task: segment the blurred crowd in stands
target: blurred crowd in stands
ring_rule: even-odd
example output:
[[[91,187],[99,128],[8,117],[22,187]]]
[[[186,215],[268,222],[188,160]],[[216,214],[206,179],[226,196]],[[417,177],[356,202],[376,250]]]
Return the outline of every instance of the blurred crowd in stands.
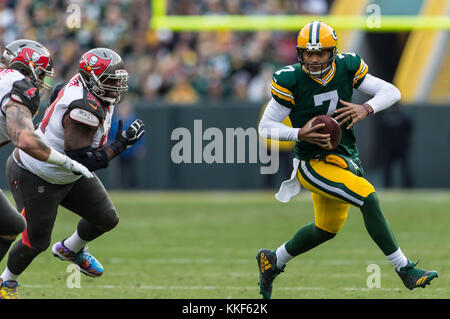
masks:
[[[94,47],[108,47],[119,53],[124,60],[129,74],[129,97],[133,102],[144,99],[150,102],[160,100],[170,104],[193,104],[203,99],[222,100],[229,98],[258,102],[268,100],[271,75],[278,67],[296,62],[295,45],[297,32],[232,32],[228,31],[212,32],[185,32],[155,31],[148,28],[151,17],[151,0],[107,0],[61,1],[22,0],[12,1],[0,0],[0,33],[2,46],[15,39],[26,38],[37,40],[51,49],[54,58],[57,83],[67,80],[76,73],[81,54]],[[189,15],[211,15],[234,14],[240,15],[263,14],[326,14],[332,1],[326,0],[167,0],[168,14]],[[77,16],[81,17],[79,23],[73,23]]]

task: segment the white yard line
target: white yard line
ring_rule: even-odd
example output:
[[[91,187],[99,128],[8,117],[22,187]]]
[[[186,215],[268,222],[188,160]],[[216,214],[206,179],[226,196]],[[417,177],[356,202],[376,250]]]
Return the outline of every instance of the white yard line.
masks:
[[[242,286],[144,286],[136,287],[132,286],[100,285],[102,286],[90,286],[89,289],[133,289],[156,290],[225,290],[256,290],[257,286],[248,287]],[[367,291],[365,292],[374,291],[401,291],[405,289],[399,288],[369,288],[347,287],[342,287],[340,288],[332,288],[337,290],[352,291]],[[297,291],[308,290],[329,290],[329,287],[277,287],[277,290]],[[53,285],[31,285],[23,284],[22,287],[27,288],[37,289],[48,288],[57,288]],[[434,291],[445,291],[450,290],[447,288],[433,288]]]
[[[147,264],[225,264],[256,264],[256,260],[253,258],[237,258],[222,260],[207,258],[150,258],[143,260],[139,259],[140,262]],[[362,267],[366,267],[370,264],[378,264],[382,266],[389,264],[387,260],[379,259],[371,259],[367,260],[355,259],[330,259],[326,260],[320,260],[308,259],[297,261],[298,265],[361,265]],[[114,264],[129,263],[133,262],[133,258],[109,258],[104,260],[105,264],[109,263]],[[445,266],[450,266],[450,261],[438,261],[433,263],[434,266],[439,265]]]

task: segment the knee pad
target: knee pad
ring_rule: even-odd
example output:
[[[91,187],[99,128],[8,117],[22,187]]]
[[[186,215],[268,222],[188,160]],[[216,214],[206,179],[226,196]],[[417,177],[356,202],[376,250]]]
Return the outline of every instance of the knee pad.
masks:
[[[9,236],[13,236],[17,237],[18,235],[22,233],[26,230],[27,224],[25,218],[21,215],[17,213],[17,214],[14,215],[14,218],[10,218],[9,220],[8,229],[7,233],[1,235]]]
[[[104,232],[107,232],[111,230],[117,225],[119,221],[119,217],[117,213],[114,209],[112,209],[107,211],[103,214],[101,218],[97,219],[94,226]]]
[[[26,220],[25,219],[22,215],[18,215],[18,217],[15,222],[13,228],[14,234],[18,234],[17,235],[25,231],[27,226]]]

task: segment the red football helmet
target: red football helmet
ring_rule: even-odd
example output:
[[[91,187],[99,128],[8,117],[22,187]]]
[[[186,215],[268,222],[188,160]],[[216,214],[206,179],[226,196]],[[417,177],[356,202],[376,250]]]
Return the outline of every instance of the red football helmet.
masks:
[[[51,92],[52,86],[46,82],[54,76],[53,65],[53,61],[48,49],[41,44],[35,41],[26,39],[14,40],[5,46],[0,62],[3,68],[16,69],[36,83],[41,93],[41,99],[44,99]]]
[[[108,104],[116,104],[120,102],[121,98],[125,95],[128,90],[128,86],[126,82],[128,79],[128,75],[121,57],[115,51],[105,48],[95,48],[85,53],[80,59],[79,70],[80,77],[86,88]]]

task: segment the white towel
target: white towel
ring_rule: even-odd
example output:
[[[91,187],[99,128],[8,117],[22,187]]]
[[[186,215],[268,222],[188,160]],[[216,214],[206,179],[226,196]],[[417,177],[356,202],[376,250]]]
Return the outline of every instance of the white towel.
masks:
[[[293,170],[290,179],[285,181],[282,183],[278,192],[275,196],[275,197],[278,201],[283,202],[285,203],[290,201],[290,199],[294,197],[300,193],[301,189],[301,185],[297,177],[297,172],[300,162],[300,160],[294,157],[293,162]]]

